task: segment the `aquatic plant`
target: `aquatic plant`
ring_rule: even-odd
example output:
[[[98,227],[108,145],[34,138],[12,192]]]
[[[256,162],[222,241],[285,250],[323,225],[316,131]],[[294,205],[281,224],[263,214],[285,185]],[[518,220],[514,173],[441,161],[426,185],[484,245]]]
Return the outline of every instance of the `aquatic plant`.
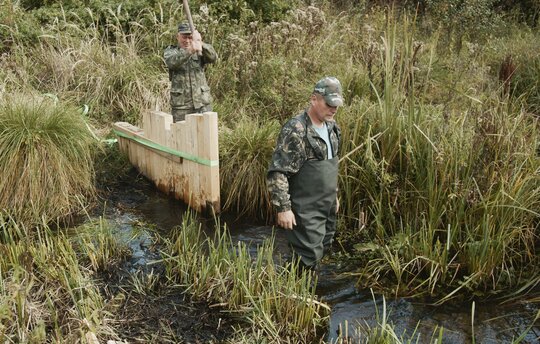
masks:
[[[434,82],[429,75],[435,45],[427,48],[427,58],[420,57],[415,49],[414,28],[406,20],[399,24],[390,18],[382,40],[381,59],[384,84],[380,87],[372,85],[378,99],[374,107],[359,101],[360,119],[343,128],[347,154],[343,160],[341,197],[351,228],[367,228],[376,245],[357,245],[358,254],[370,258],[361,274],[362,285],[370,285],[391,279],[394,285],[386,290],[396,294],[431,294],[449,293],[439,301],[443,302],[466,290],[494,295],[505,289],[516,290],[538,279],[538,260],[535,235],[540,206],[540,179],[537,172],[540,166],[535,143],[539,132],[536,118],[525,112],[519,103],[493,95],[485,95],[480,99],[471,95],[455,94],[455,98],[465,104],[452,112],[425,102],[416,92],[424,85]],[[342,117],[358,116],[358,112],[349,109]]]
[[[172,239],[166,241],[167,248],[162,252],[168,278],[172,281],[186,288],[187,292],[195,298],[210,301],[240,316],[253,326],[248,331],[262,332],[267,339],[274,342],[288,339],[292,342],[309,342],[317,337],[317,331],[327,320],[329,307],[316,299],[312,275],[305,272],[298,277],[297,266],[281,266],[274,262],[273,253],[273,240],[268,240],[257,248],[257,256],[251,257],[246,244],[241,242],[234,245],[226,229],[218,230],[213,238],[207,237],[196,222],[190,217],[185,217],[182,227],[177,228]]]
[[[2,254],[0,256],[0,337],[9,342],[24,343],[36,343],[45,342],[68,343],[83,342],[87,336],[104,336],[110,338],[116,338],[112,329],[107,322],[106,303],[100,294],[99,287],[93,280],[91,269],[79,263],[79,252],[74,250],[70,240],[64,233],[52,231],[47,225],[41,225],[30,229],[14,222],[0,219],[0,238]]]
[[[220,174],[223,198],[223,210],[235,210],[240,216],[251,216],[266,219],[271,217],[272,209],[266,184],[266,174],[279,126],[276,121],[260,123],[244,115],[235,126],[234,130],[222,128],[220,143],[221,147],[220,158],[225,162],[220,169]]]
[[[14,94],[0,99],[0,175],[0,210],[22,223],[30,224],[65,217],[79,210],[91,201],[94,194],[93,150],[95,149],[95,141],[80,110],[67,104],[58,103],[47,97],[39,97],[26,94]]]

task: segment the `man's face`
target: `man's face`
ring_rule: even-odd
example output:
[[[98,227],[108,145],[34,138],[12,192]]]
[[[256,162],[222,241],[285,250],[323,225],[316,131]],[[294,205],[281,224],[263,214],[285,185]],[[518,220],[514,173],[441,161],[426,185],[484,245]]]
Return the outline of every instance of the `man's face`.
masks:
[[[311,97],[311,105],[313,112],[313,116],[312,120],[315,125],[319,125],[326,121],[334,121],[334,117],[337,111],[338,107],[329,106],[321,95],[313,94]]]
[[[179,46],[184,49],[188,47],[191,43],[192,39],[192,34],[190,33],[178,33],[177,37]]]

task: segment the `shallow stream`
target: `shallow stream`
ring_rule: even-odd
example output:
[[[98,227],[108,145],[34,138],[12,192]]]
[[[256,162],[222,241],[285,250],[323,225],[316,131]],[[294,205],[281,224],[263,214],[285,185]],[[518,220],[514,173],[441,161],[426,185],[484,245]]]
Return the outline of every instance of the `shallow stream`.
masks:
[[[474,319],[471,319],[472,304],[456,304],[451,301],[437,307],[406,299],[390,299],[386,300],[381,296],[373,297],[370,290],[359,290],[355,287],[356,277],[349,275],[340,267],[324,263],[320,269],[317,293],[332,309],[326,341],[331,342],[339,336],[340,331],[347,331],[350,337],[356,337],[358,328],[366,325],[375,326],[378,320],[382,320],[383,304],[385,302],[388,321],[394,325],[395,333],[405,339],[413,336],[413,343],[429,343],[435,329],[444,328],[443,343],[472,343],[473,332],[477,343],[510,343],[528,329],[539,308],[538,304],[523,302],[504,304],[493,302],[475,304]],[[188,208],[180,202],[170,199],[156,190],[144,178],[131,176],[132,180],[120,184],[110,193],[102,214],[111,223],[115,224],[120,235],[126,238],[132,251],[132,256],[129,263],[131,270],[149,271],[148,263],[158,258],[156,252],[150,248],[152,240],[150,231],[140,230],[147,224],[155,226],[155,230],[165,233],[175,226],[181,225],[183,215]],[[229,230],[234,242],[241,241],[249,243],[251,251],[256,254],[256,247],[274,232],[271,226],[257,225],[245,219],[234,221],[224,214],[220,220]],[[286,256],[290,254],[282,231],[275,230],[276,255],[280,254]],[[527,333],[521,343],[540,343],[540,324],[536,323]],[[210,229],[214,220],[206,220]]]

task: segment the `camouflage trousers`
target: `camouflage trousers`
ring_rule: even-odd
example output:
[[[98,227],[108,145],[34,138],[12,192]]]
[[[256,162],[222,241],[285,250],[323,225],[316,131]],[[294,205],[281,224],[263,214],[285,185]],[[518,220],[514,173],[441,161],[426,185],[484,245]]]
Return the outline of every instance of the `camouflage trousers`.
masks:
[[[212,111],[212,106],[213,105],[209,104],[196,109],[192,108],[174,108],[173,106],[172,110],[173,122],[185,121],[185,116],[189,114],[201,113]]]

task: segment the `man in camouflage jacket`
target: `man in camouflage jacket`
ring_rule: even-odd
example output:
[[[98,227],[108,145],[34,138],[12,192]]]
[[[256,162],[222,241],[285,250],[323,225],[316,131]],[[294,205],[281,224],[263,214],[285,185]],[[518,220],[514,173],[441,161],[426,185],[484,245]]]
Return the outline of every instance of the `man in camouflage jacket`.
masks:
[[[282,127],[267,175],[267,183],[272,203],[277,211],[277,224],[287,230],[287,237],[295,255],[299,256],[301,267],[313,268],[322,257],[325,249],[331,245],[336,228],[336,214],[339,207],[337,197],[338,155],[341,133],[334,119],[337,110],[343,103],[341,85],[335,77],[326,77],[318,81],[310,98],[310,104],[307,110],[291,119]]]
[[[173,118],[175,122],[184,120],[186,114],[197,113],[202,113],[208,111],[212,111],[212,98],[210,93],[210,89],[207,83],[204,71],[206,65],[217,61],[217,55],[212,45],[202,42],[200,34],[196,29],[192,34],[190,27],[187,23],[181,23],[178,28],[178,32],[177,36],[178,46],[173,45],[166,48],[164,52],[164,59],[169,71],[169,76],[171,83],[170,100]]]

